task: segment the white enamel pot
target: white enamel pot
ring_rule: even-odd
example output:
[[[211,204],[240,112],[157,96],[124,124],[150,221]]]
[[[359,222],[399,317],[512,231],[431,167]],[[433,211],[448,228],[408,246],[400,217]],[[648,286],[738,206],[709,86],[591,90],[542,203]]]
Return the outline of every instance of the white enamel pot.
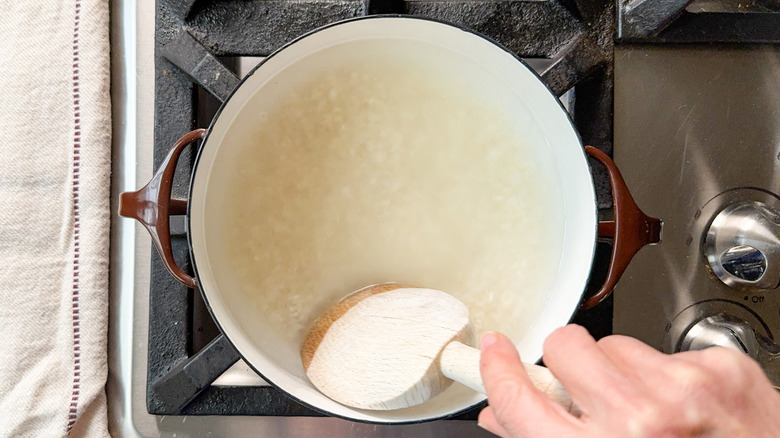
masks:
[[[614,164],[605,154],[594,148],[584,147],[569,117],[557,98],[531,69],[507,50],[480,35],[445,23],[406,16],[371,16],[333,24],[314,31],[294,41],[267,58],[242,81],[222,107],[209,128],[192,131],[178,141],[152,181],[138,192],[123,193],[120,200],[120,215],[137,219],[149,230],[164,262],[175,278],[189,287],[200,289],[217,324],[246,362],[267,380],[300,402],[331,415],[359,421],[383,423],[408,423],[447,417],[471,408],[484,401],[484,397],[462,387],[454,386],[441,395],[419,406],[391,411],[369,411],[354,409],[332,401],[314,388],[306,378],[298,353],[300,346],[269,336],[257,335],[264,332],[264,315],[242,316],[233,311],[239,303],[231,303],[224,293],[228,286],[213,270],[215,254],[210,246],[215,239],[213,200],[225,195],[225,175],[233,171],[217,165],[231,155],[242,143],[236,141],[259,114],[268,111],[276,98],[287,93],[298,80],[317,74],[316,63],[328,59],[344,62],[361,57],[377,43],[387,48],[396,42],[425,48],[435,54],[431,62],[450,62],[452,74],[472,74],[475,88],[487,84],[519,108],[516,116],[527,124],[528,140],[551,154],[554,164],[549,175],[561,188],[564,221],[559,275],[551,279],[544,306],[527,332],[512,334],[525,361],[534,362],[541,358],[543,340],[556,328],[566,324],[580,305],[592,306],[609,294],[631,258],[644,244],[659,241],[660,221],[646,216],[636,207]],[[609,170],[615,207],[614,221],[598,223],[594,185],[587,160],[587,154],[602,163]],[[583,300],[598,236],[614,237],[614,248],[608,277],[598,294]],[[195,276],[185,272],[173,261],[169,235],[169,215],[188,214],[189,243]],[[171,183],[176,162],[183,148],[202,140],[191,180],[188,200],[171,200]]]

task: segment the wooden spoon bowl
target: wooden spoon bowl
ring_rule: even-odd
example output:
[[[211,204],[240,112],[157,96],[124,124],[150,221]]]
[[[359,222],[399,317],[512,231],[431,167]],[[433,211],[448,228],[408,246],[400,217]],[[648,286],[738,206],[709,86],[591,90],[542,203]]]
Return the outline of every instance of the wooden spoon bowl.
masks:
[[[321,392],[340,403],[356,408],[378,410],[400,409],[421,404],[442,392],[455,380],[481,393],[485,393],[479,372],[479,350],[473,347],[476,338],[467,307],[453,296],[437,290],[408,286],[397,283],[385,283],[366,287],[346,296],[317,319],[308,333],[301,348],[301,357],[307,376]],[[570,411],[575,413],[576,409],[561,385],[544,367],[526,364],[526,369],[535,385]]]

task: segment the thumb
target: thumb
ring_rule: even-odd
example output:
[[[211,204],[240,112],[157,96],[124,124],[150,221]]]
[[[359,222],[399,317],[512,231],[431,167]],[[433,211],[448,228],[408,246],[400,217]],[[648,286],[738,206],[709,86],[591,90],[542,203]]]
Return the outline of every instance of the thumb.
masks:
[[[516,348],[509,339],[499,333],[489,332],[482,337],[481,346],[480,370],[490,406],[480,413],[479,424],[494,433],[504,436],[521,437],[566,436],[572,433],[570,420],[564,417],[565,411],[534,386],[526,373]]]

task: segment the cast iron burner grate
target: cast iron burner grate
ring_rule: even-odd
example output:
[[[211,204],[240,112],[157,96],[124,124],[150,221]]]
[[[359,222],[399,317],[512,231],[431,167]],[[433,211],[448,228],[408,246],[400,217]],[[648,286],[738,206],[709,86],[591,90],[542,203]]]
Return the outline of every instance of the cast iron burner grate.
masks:
[[[549,1],[491,0],[458,1],[436,0],[228,0],[224,1],[160,0],[156,3],[154,165],[156,170],[174,141],[195,127],[206,127],[218,106],[240,81],[233,67],[237,56],[262,57],[309,30],[342,19],[375,13],[414,14],[447,21],[478,31],[498,41],[523,58],[547,58],[539,74],[555,94],[560,95],[575,87],[568,104],[583,141],[610,153],[612,148],[613,44],[616,36],[629,41],[648,39],[655,41],[718,41],[719,36],[707,32],[707,20],[681,12],[689,0],[668,1],[646,0],[618,5],[608,1],[565,0]],[[151,279],[147,401],[149,413],[165,415],[229,415],[318,416],[323,415],[295,402],[271,386],[210,386],[211,382],[240,358],[232,346],[217,330],[198,293],[175,282],[153,250]],[[612,303],[609,299],[598,306],[574,317],[597,337],[611,333]],[[776,20],[762,18],[758,27],[722,32],[722,41],[759,38],[780,40],[780,29]],[[186,198],[194,152],[187,149],[179,163],[172,195],[177,198]],[[610,247],[599,243],[590,290],[600,285],[607,269]],[[606,209],[612,206],[605,174],[594,167],[599,208]],[[185,270],[191,270],[185,237],[181,233],[172,237],[175,258]],[[739,23],[742,18],[715,13],[715,21]],[[683,14],[677,21],[693,20],[697,26],[676,28],[673,19]],[[455,419],[475,419],[476,409]]]

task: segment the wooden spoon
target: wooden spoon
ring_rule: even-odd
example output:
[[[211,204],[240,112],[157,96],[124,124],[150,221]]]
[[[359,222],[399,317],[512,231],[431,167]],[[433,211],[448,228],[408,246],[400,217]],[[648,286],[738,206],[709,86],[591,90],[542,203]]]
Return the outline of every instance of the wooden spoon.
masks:
[[[396,283],[385,283],[366,287],[345,297],[324,313],[315,323],[305,338],[301,351],[302,362],[308,377],[319,390],[332,399],[351,407],[378,410],[398,409],[418,405],[441,393],[455,380],[480,393],[485,394],[479,371],[479,350],[470,346],[476,341],[466,305],[443,291],[408,286]],[[562,386],[546,368],[531,364],[523,364],[534,385],[570,412],[578,416],[579,412]]]

